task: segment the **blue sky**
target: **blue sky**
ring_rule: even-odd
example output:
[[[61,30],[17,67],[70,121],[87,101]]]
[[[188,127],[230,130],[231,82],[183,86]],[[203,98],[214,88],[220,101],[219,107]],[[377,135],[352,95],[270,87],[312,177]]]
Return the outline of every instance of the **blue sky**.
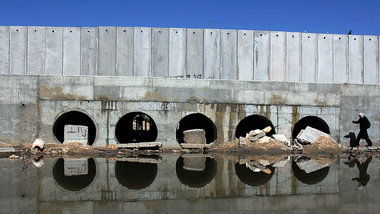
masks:
[[[111,26],[170,27],[193,28],[210,28],[285,31],[321,33],[347,34],[351,28],[352,34],[367,35],[380,35],[380,1],[374,0],[139,0],[133,1],[123,0],[0,0],[0,25],[6,26],[10,25],[35,26]]]

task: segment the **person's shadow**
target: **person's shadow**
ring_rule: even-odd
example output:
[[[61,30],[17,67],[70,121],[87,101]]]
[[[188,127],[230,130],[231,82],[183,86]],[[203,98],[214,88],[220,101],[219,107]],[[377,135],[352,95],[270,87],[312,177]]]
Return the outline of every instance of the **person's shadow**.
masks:
[[[372,159],[372,157],[368,157],[365,162],[361,163],[358,159],[358,158],[351,156],[349,156],[349,162],[344,163],[347,164],[351,169],[356,164],[357,167],[359,171],[359,176],[351,179],[353,180],[351,181],[357,181],[358,183],[357,191],[358,190],[363,190],[364,188],[367,184],[370,179],[370,175],[368,173],[367,175],[367,170],[368,166]]]

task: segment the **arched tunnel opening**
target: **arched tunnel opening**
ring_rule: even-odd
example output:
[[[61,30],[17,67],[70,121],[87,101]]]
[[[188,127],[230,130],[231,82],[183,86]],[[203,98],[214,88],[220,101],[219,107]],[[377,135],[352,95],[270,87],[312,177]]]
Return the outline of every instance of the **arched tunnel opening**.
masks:
[[[198,113],[196,113],[188,115],[181,119],[177,127],[176,134],[176,138],[179,144],[184,143],[184,136],[183,132],[187,130],[194,129],[203,129],[205,132],[206,142],[207,144],[211,143],[215,141],[217,137],[217,129],[213,121],[206,116],[202,114]]]
[[[75,111],[71,111],[64,113],[58,117],[53,126],[53,133],[56,138],[62,143],[64,142],[64,129],[65,125],[78,125],[87,126],[88,128],[88,144],[91,145],[94,143],[96,136],[96,126],[92,119],[86,114],[82,112],[73,110]]]
[[[201,188],[203,187],[212,181],[216,174],[217,170],[217,162],[213,159],[209,157],[205,157],[204,169],[202,170],[190,170],[185,168],[185,158],[181,156],[177,159],[176,166],[176,172],[177,176],[181,183],[190,187],[195,188]]]
[[[272,177],[274,173],[275,168],[271,166],[267,166],[267,169],[271,170],[269,174],[265,172],[261,171],[257,172],[253,171],[244,164],[235,163],[235,171],[238,177],[242,182],[251,186],[256,186],[263,185],[269,181]]]
[[[143,163],[123,161],[117,161],[115,167],[115,171],[116,177],[120,184],[130,189],[142,189],[147,187],[151,185],[155,179],[157,174],[158,168],[157,164],[151,163]]]
[[[294,125],[292,133],[292,138],[295,139],[301,130],[306,128],[308,126],[319,130],[325,133],[330,134],[330,130],[328,124],[322,119],[318,117],[314,116],[306,116],[300,120]]]
[[[157,138],[158,132],[156,124],[154,120],[148,115],[144,113],[140,112],[132,112],[125,115],[117,122],[115,131],[115,135],[119,143],[128,143],[149,142],[154,142]]]
[[[87,164],[87,174],[85,173],[80,174],[82,175],[67,175],[67,173],[71,173],[70,170],[73,170],[72,164],[68,166],[65,169],[65,165],[69,164],[62,158],[61,158],[56,161],[56,162],[53,168],[53,176],[58,185],[69,191],[78,191],[83,189],[89,185],[90,185],[93,180],[94,180],[96,173],[96,165],[94,159],[92,158],[87,159],[87,163],[78,163],[80,164],[78,169],[73,172],[79,172],[84,171],[82,167],[81,169],[82,164]],[[70,161],[71,160],[66,160],[66,161]]]
[[[293,174],[297,179],[303,183],[310,185],[316,184],[324,180],[327,176],[329,172],[329,167],[328,166],[318,170],[308,173],[300,168],[297,164],[297,163],[293,161],[292,164],[292,170]]]
[[[236,138],[242,137],[246,137],[246,134],[253,130],[258,129],[263,129],[269,126],[272,128],[270,132],[266,135],[271,136],[274,134],[275,134],[275,129],[271,121],[265,117],[260,115],[251,115],[244,118],[244,119],[240,121],[236,128],[235,134]]]

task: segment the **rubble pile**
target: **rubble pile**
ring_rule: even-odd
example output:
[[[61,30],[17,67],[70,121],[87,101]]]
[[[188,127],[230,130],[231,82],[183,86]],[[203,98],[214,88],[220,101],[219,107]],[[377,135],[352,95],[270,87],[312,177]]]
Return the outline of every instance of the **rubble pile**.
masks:
[[[270,132],[272,128],[269,126],[261,130],[259,129],[253,130],[246,134],[246,137],[240,137],[239,140],[239,145],[242,146],[251,146],[254,144],[276,144],[280,143],[288,147],[291,147],[290,142],[283,134],[275,134],[270,137],[265,135]]]
[[[303,131],[302,129],[298,135],[297,135],[296,139],[293,140],[294,145],[298,147],[302,148],[303,152],[308,153],[317,153],[321,154],[330,153],[339,153],[341,150],[341,145],[339,144],[334,140],[332,138],[329,134],[323,132],[317,129],[307,126]]]

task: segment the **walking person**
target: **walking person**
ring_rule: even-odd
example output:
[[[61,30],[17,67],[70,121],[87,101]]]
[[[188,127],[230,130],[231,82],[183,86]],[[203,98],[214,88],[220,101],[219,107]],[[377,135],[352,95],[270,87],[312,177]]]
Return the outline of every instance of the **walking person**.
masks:
[[[352,121],[353,123],[361,125],[360,126],[360,130],[356,139],[356,146],[359,146],[359,143],[361,139],[362,139],[366,140],[367,144],[367,146],[372,146],[372,142],[369,138],[367,131],[367,129],[369,129],[371,124],[370,123],[368,119],[364,114],[365,113],[359,113],[359,120],[355,121]]]

